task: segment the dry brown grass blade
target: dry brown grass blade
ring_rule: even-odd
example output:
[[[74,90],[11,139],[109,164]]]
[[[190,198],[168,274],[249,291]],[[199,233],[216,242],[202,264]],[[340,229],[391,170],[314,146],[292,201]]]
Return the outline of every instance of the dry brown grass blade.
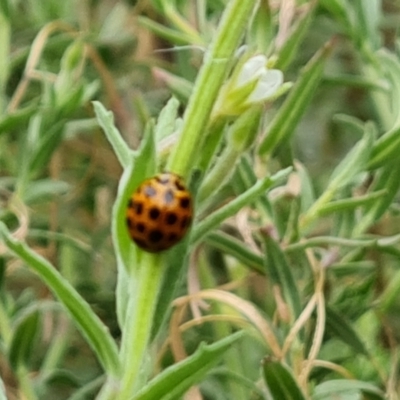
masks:
[[[182,302],[186,302],[190,299],[197,298],[217,301],[230,306],[235,310],[247,318],[258,331],[262,338],[272,351],[273,355],[279,359],[282,359],[282,350],[270,324],[267,321],[252,303],[241,298],[231,293],[216,289],[207,289],[187,297],[180,298],[175,301],[175,305],[179,306]]]
[[[345,368],[337,364],[328,361],[322,360],[314,360],[312,364],[313,364],[313,367],[320,367],[331,370],[336,372],[340,375],[347,379],[355,379],[354,375],[348,370]]]
[[[65,22],[59,21],[54,21],[45,25],[39,32],[32,44],[25,68],[24,74],[15,91],[9,103],[7,111],[11,113],[17,109],[26,91],[31,80],[42,77],[44,76],[36,71],[37,64],[38,64],[49,37],[56,32],[60,31],[68,33],[74,37],[78,35],[75,29]]]
[[[316,360],[321,347],[325,329],[326,314],[325,309],[325,299],[323,290],[325,281],[325,270],[317,260],[314,255],[311,249],[307,249],[306,253],[307,255],[314,274],[315,289],[314,294],[316,302],[316,323],[314,335],[311,347],[307,358],[303,364],[303,368],[299,376],[299,382],[304,391],[307,392],[307,382],[315,361]]]

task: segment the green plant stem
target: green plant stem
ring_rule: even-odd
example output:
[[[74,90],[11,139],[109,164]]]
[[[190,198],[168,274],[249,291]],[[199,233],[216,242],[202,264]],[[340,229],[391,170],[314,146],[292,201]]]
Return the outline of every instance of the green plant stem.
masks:
[[[260,121],[262,108],[258,106],[253,106],[242,114],[231,127],[228,136],[227,144],[222,153],[216,162],[213,168],[205,178],[199,192],[198,197],[199,203],[211,198],[216,189],[220,187],[229,180],[233,173],[237,162],[240,157],[253,143],[258,130]]]
[[[191,97],[185,114],[181,134],[168,163],[167,169],[186,177],[190,171],[195,159],[195,154],[202,138],[202,134],[207,124],[213,105],[227,72],[229,63],[238,45],[248,20],[257,2],[254,0],[232,0],[227,7],[224,13],[214,41],[205,55],[202,67],[200,71]]]
[[[132,398],[133,393],[139,389],[138,385],[144,358],[150,340],[153,320],[162,281],[163,268],[160,255],[151,254],[143,251],[141,257],[138,268],[140,268],[138,276],[139,282],[132,282],[138,293],[131,294],[129,307],[128,308],[128,317],[125,323],[123,340],[121,347],[121,357],[123,365],[123,371],[121,391],[117,399],[120,400],[128,400]]]

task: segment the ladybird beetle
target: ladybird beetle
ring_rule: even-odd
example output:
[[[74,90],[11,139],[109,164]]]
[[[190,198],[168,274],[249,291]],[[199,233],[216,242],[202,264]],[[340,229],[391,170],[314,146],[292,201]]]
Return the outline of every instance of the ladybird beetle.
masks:
[[[126,220],[129,234],[133,241],[141,248],[149,252],[156,253],[170,248],[182,239],[191,223],[193,214],[193,210],[191,194],[186,188],[181,177],[169,172],[165,172],[157,175],[144,181],[133,193],[129,199],[126,216]]]

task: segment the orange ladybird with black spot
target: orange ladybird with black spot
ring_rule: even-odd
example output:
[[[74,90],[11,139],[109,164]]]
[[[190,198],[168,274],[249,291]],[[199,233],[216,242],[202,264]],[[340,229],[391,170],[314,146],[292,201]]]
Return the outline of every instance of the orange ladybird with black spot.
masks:
[[[126,218],[129,234],[133,241],[141,248],[149,252],[156,253],[168,249],[173,246],[183,238],[187,231],[191,223],[193,215],[193,209],[192,198],[190,193],[185,186],[181,177],[173,173],[167,172],[157,175],[144,181],[133,193],[129,199]]]

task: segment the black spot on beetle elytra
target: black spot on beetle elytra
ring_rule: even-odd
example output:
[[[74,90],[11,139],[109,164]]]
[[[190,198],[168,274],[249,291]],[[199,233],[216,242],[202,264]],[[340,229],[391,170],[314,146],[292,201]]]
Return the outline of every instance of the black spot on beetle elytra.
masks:
[[[185,198],[180,199],[180,205],[181,207],[186,209],[187,208],[190,206],[190,199],[189,197],[185,197]]]
[[[152,207],[149,211],[149,215],[150,219],[155,220],[159,217],[160,213],[159,209],[155,207]]]
[[[143,204],[140,202],[134,202],[133,204],[133,208],[136,213],[136,214],[141,215],[143,211]]]
[[[178,190],[182,191],[186,190],[184,186],[179,179],[176,179],[175,183],[175,187],[176,186]]]
[[[145,225],[142,223],[138,223],[136,227],[137,231],[141,233],[144,233],[146,229]]]
[[[152,230],[149,234],[148,238],[152,243],[156,243],[160,242],[163,238],[163,233],[161,231],[157,230]]]
[[[171,212],[167,214],[166,218],[166,222],[168,225],[172,225],[175,224],[178,218],[176,214],[172,212]]]
[[[126,219],[127,226],[131,229],[134,227],[134,224],[132,220],[128,217]]]
[[[128,208],[133,208],[134,204],[134,203],[131,197],[128,202]]]
[[[153,197],[155,196],[157,192],[155,188],[149,185],[145,186],[144,190],[144,194],[148,197]]]

